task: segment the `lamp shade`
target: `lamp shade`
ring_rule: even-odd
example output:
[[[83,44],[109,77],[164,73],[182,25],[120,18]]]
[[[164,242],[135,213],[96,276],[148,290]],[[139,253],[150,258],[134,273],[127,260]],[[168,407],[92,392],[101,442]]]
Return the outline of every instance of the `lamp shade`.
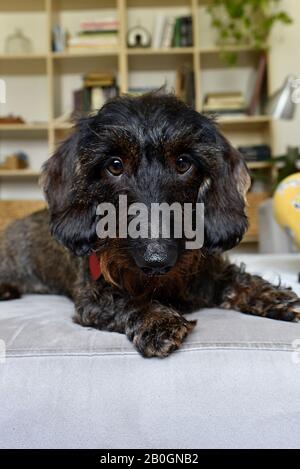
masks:
[[[293,119],[295,114],[296,104],[295,100],[293,100],[293,96],[295,89],[298,85],[298,81],[296,77],[289,75],[286,79],[282,87],[271,96],[268,101],[265,108],[265,113],[271,116],[275,119],[280,119],[289,120]]]

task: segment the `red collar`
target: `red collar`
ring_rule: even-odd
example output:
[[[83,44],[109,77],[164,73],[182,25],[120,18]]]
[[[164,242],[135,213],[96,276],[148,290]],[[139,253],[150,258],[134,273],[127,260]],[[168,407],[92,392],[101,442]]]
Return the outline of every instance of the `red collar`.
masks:
[[[89,256],[89,266],[90,274],[92,278],[94,281],[98,280],[101,276],[102,275],[101,268],[101,263],[99,258],[98,258],[96,253],[94,253]]]

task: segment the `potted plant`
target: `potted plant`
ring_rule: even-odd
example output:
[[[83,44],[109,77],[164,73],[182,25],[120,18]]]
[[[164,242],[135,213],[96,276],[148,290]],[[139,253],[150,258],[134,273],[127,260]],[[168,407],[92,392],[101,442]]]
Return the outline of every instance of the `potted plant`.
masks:
[[[212,0],[211,4],[206,8],[211,16],[211,26],[217,30],[217,42],[222,48],[231,45],[249,45],[260,49],[264,49],[271,31],[276,23],[289,24],[293,21],[287,13],[280,8],[281,0]],[[221,56],[230,64],[235,64],[237,57],[236,53],[228,53],[224,50]]]

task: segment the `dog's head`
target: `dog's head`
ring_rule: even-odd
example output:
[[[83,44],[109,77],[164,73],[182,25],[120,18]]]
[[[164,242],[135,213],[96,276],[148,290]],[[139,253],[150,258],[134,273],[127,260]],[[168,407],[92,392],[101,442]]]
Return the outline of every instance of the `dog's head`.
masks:
[[[110,245],[119,250],[120,257],[130,257],[136,266],[147,273],[163,273],[169,270],[178,262],[184,250],[183,239],[157,237],[156,239],[134,238],[100,241],[96,233],[97,216],[96,211],[99,203],[110,202],[117,207],[119,195],[127,195],[129,204],[142,201],[149,208],[151,203],[189,203],[204,202],[205,220],[203,253],[221,252],[235,246],[241,239],[247,227],[247,219],[245,213],[245,195],[249,187],[250,179],[244,161],[240,155],[221,134],[214,122],[190,108],[173,96],[154,93],[140,97],[122,97],[109,102],[94,116],[80,121],[77,125],[75,131],[58,149],[45,165],[43,171],[43,185],[50,211],[52,233],[62,243],[77,255],[85,255],[104,247],[109,251]]]

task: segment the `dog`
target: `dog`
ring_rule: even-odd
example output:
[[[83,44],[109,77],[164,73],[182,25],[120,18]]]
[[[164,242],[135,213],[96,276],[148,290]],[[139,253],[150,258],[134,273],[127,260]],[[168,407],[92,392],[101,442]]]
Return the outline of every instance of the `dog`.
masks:
[[[0,300],[15,299],[26,293],[55,294],[68,295],[75,303],[75,322],[82,325],[125,334],[144,357],[165,357],[178,348],[197,323],[187,320],[183,315],[204,307],[217,307],[236,310],[248,314],[287,321],[297,321],[300,317],[300,300],[294,292],[281,286],[274,286],[258,276],[247,273],[243,268],[229,263],[222,254],[238,244],[247,230],[246,195],[250,185],[250,178],[243,158],[222,135],[215,122],[192,109],[171,94],[152,93],[138,97],[123,96],[110,101],[103,106],[96,115],[79,120],[74,131],[61,145],[43,167],[41,182],[48,204],[48,210],[44,210],[12,223],[0,237]],[[117,206],[119,195],[126,195],[130,203],[141,202],[148,207],[153,203],[204,203],[204,241],[201,249],[185,249],[184,238],[130,238],[119,237],[102,239],[97,235],[97,206],[104,202]],[[91,259],[99,271],[97,276],[91,276]]]

